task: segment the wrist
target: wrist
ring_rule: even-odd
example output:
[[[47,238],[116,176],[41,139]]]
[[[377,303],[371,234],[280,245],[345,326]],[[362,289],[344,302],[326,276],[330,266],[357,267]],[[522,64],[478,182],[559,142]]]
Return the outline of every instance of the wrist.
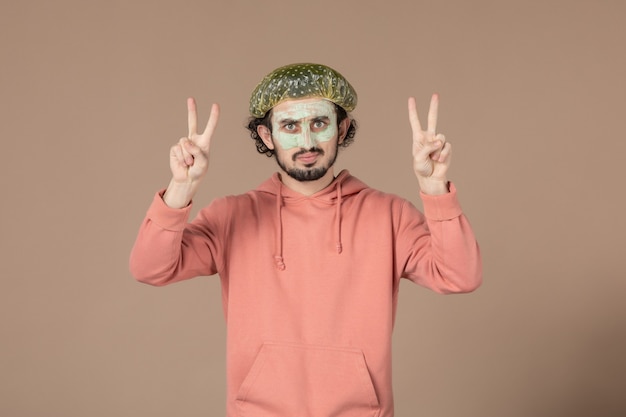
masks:
[[[431,195],[441,195],[446,194],[450,192],[449,181],[444,179],[418,178],[418,181],[420,189],[424,194]]]
[[[163,196],[163,200],[170,208],[183,208],[189,205],[198,188],[199,182],[197,181],[191,181],[179,182],[172,178]]]

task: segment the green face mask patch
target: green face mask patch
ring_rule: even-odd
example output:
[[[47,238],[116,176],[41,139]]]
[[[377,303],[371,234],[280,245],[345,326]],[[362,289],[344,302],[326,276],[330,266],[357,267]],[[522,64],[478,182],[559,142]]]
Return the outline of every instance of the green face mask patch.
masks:
[[[299,100],[293,101],[285,101],[273,110],[272,117],[273,136],[277,139],[284,150],[288,150],[296,147],[309,149],[316,146],[322,142],[326,142],[337,138],[338,132],[334,104],[324,99],[317,100],[313,101],[307,100],[303,102]]]

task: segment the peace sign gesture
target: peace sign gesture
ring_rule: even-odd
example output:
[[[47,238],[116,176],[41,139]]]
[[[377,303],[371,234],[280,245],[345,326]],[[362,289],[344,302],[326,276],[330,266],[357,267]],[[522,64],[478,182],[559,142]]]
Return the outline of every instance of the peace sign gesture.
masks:
[[[417,113],[415,98],[410,97],[408,101],[408,107],[409,119],[412,130],[413,142],[412,148],[413,160],[413,169],[423,191],[427,193],[439,194],[442,190],[441,185],[446,184],[446,192],[447,190],[447,171],[449,167],[451,158],[451,143],[446,143],[444,135],[436,132],[438,112],[439,98],[438,94],[433,94],[431,100],[428,115],[428,123],[427,130],[422,129]]]
[[[213,104],[207,124],[204,131],[200,135],[197,131],[197,112],[195,100],[192,98],[187,98],[188,122],[188,136],[180,139],[177,144],[171,147],[170,154],[170,166],[173,176],[173,180],[180,183],[200,180],[204,175],[208,168],[208,162],[211,139],[217,124],[219,116],[219,105]]]
[[[200,181],[207,172],[211,139],[217,124],[219,116],[219,108],[218,104],[213,104],[209,118],[205,129],[201,134],[197,133],[197,115],[196,104],[194,98],[187,98],[188,120],[188,136],[180,139],[170,150],[170,168],[173,176],[168,187],[163,196],[163,200],[171,208],[181,208],[187,206],[194,196]]]

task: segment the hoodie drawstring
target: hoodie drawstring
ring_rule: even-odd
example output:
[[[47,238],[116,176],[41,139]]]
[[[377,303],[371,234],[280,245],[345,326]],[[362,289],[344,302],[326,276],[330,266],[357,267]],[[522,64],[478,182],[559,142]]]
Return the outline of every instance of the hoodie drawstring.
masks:
[[[283,256],[283,235],[282,212],[283,201],[282,194],[282,183],[279,182],[276,195],[276,217],[277,229],[276,234],[274,262],[277,269],[282,271],[286,269]],[[342,195],[342,190],[341,181],[337,181],[336,187],[337,197],[335,205],[336,207],[335,223],[336,241],[336,249],[338,254],[341,254],[343,249],[341,234],[341,217]]]
[[[282,221],[282,184],[279,184],[276,199],[277,225],[277,232],[275,245],[276,255],[274,256],[276,268],[280,270],[284,270],[285,266],[282,254],[282,243],[283,238]]]
[[[336,245],[337,253],[341,254],[342,250],[341,231],[341,208],[342,200],[341,183],[339,180],[336,187],[337,191],[336,215],[336,220],[335,218],[336,225],[337,241]]]

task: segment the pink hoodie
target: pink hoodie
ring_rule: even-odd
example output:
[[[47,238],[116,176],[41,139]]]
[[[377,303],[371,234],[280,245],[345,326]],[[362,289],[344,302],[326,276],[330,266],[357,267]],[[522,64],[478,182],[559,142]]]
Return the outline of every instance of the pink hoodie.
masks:
[[[220,274],[224,312],[227,324],[227,416],[232,417],[330,417],[393,416],[391,365],[391,339],[395,316],[400,278],[404,277],[440,293],[470,292],[480,286],[482,270],[479,250],[472,231],[458,203],[453,185],[449,194],[438,196],[421,195],[424,205],[425,216],[404,199],[369,188],[346,171],[342,171],[329,187],[311,196],[303,196],[283,186],[277,174],[246,194],[217,199],[201,211],[191,223],[187,223],[190,207],[179,210],[168,208],[157,194],[140,229],[130,260],[131,271],[138,280],[153,285],[163,285],[200,275]]]

